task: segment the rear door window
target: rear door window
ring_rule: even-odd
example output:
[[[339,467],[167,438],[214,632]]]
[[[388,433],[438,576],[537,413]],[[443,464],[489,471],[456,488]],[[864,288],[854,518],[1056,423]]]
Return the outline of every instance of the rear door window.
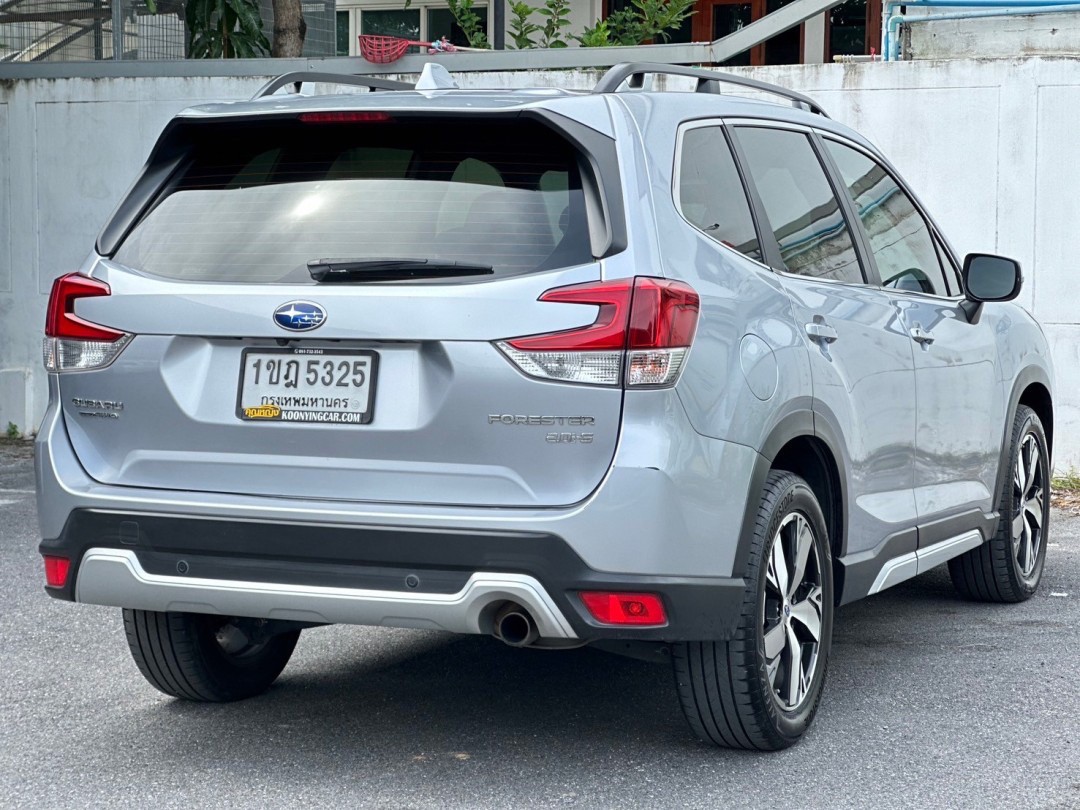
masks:
[[[736,128],[738,140],[780,251],[784,269],[795,274],[852,283],[862,283],[864,279],[851,233],[824,169],[813,148],[807,134],[797,131],[741,126]]]
[[[709,237],[758,261],[764,261],[748,201],[729,146],[722,128],[718,126],[698,126],[684,130],[679,156],[677,203],[684,218]]]
[[[823,140],[837,166],[861,219],[883,286],[891,288],[944,296],[949,292],[940,260],[929,225],[912,200],[883,166],[860,151],[830,139]]]
[[[583,264],[593,260],[583,182],[576,150],[551,130],[532,120],[385,118],[377,115],[372,121],[311,123],[295,119],[191,126],[191,156],[119,248],[114,259],[146,274],[181,280],[233,282],[311,282],[306,263],[320,259],[420,258],[492,265],[497,275],[512,275]]]

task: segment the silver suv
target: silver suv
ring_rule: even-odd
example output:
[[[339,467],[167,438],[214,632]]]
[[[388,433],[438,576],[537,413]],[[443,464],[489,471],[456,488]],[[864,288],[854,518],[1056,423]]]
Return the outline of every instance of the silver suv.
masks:
[[[1015,261],[979,253],[960,261],[915,196],[876,149],[804,96],[774,86],[700,69],[629,63],[611,69],[592,92],[459,90],[442,69],[427,69],[416,86],[360,77],[290,74],[271,82],[252,101],[194,107],[173,119],[80,271],[55,281],[44,339],[51,398],[36,447],[39,506],[48,594],[65,600],[120,607],[133,657],[149,683],[171,696],[198,701],[230,701],[263,693],[285,667],[302,629],[336,622],[489,634],[513,646],[553,649],[590,645],[671,661],[688,723],[704,741],[734,748],[777,749],[795,743],[815,716],[825,677],[835,608],[947,562],[957,589],[968,599],[1016,603],[1037,590],[1047,545],[1053,412],[1051,359],[1040,326],[1015,303],[1022,279]],[[276,93],[312,80],[365,85],[370,91],[318,96]],[[697,92],[653,92],[647,79],[658,72],[696,79]],[[727,84],[770,94],[782,102],[720,94]]]

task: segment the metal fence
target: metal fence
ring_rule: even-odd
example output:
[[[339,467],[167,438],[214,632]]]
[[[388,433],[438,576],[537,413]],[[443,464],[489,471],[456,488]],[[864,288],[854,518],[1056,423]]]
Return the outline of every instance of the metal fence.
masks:
[[[14,63],[25,62],[108,60],[179,60],[188,58],[184,0],[156,0],[153,12],[145,0],[0,0],[0,62]],[[303,56],[322,57],[335,55],[335,0],[306,0],[301,4],[307,26]],[[264,33],[270,41],[274,32],[271,0],[259,0]]]

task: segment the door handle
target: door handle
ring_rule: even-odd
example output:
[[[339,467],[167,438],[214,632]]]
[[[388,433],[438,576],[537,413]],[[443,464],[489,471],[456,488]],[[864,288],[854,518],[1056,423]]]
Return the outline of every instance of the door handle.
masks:
[[[932,333],[923,329],[920,324],[915,324],[910,330],[910,334],[913,340],[920,344],[920,345],[927,346],[933,343],[935,338]]]
[[[806,333],[813,339],[822,341],[824,343],[832,343],[838,339],[838,333],[834,328],[824,323],[815,321],[810,323],[805,324]]]

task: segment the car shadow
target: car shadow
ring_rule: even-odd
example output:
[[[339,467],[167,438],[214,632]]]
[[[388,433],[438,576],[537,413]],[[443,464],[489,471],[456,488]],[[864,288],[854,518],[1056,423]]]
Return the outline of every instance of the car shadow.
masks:
[[[718,756],[718,752],[695,741],[682,718],[670,666],[623,657],[592,649],[553,651],[512,649],[490,638],[425,632],[331,627],[305,631],[293,661],[267,695],[237,704],[208,705],[163,699],[146,707],[149,723],[167,716],[167,726],[181,725],[195,739],[227,741],[228,757],[261,760],[270,756],[277,746],[294,747],[336,759],[386,757],[394,761],[503,755],[543,760],[546,751],[580,748],[583,753],[601,750],[640,758],[647,751]],[[857,701],[873,701],[889,690],[889,680],[905,671],[918,672],[929,655],[941,654],[919,642],[923,627],[951,622],[950,614],[995,608],[961,601],[944,575],[934,573],[900,585],[883,594],[839,609],[829,673],[828,710],[820,715],[812,734],[842,725],[852,678],[862,685]],[[224,722],[230,731],[226,738],[213,736]],[[190,753],[202,757],[209,752],[199,747]],[[724,757],[741,757],[741,752],[723,752]]]

